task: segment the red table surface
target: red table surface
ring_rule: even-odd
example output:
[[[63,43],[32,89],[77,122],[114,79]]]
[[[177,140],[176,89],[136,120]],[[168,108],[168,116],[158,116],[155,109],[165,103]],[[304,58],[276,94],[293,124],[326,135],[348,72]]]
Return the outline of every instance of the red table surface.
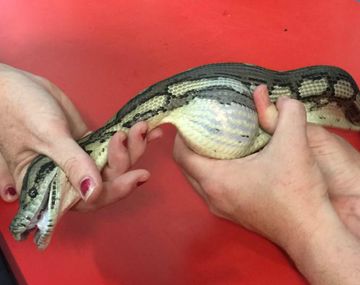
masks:
[[[92,128],[98,127],[114,114],[127,100],[149,85],[176,73],[204,63],[235,61],[252,63],[275,69],[282,70],[317,64],[337,65],[347,69],[360,84],[360,2],[353,0],[285,1],[237,1],[233,0],[195,1],[188,0],[178,1],[143,0],[123,1],[42,1],[0,0],[0,61],[41,75],[51,80],[63,89],[74,102]],[[2,246],[20,283],[32,285],[81,284],[307,284],[285,254],[270,242],[231,223],[214,217],[186,181],[172,159],[171,153],[175,129],[165,126],[166,135],[162,140],[150,145],[140,164],[151,171],[152,178],[132,195],[113,206],[91,213],[69,213],[61,222],[50,247],[44,252],[37,251],[31,240],[19,243],[13,240],[8,231],[8,226],[17,209],[17,204],[0,204]],[[340,132],[356,146],[360,147],[359,134]]]

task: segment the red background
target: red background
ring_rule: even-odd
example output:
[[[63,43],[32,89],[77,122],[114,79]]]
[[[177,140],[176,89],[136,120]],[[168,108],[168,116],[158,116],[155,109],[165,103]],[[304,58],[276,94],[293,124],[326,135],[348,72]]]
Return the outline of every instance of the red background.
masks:
[[[174,1],[148,0],[116,1],[87,1],[83,0],[41,1],[0,0],[0,61],[42,75],[60,86],[76,104],[91,127],[99,127],[130,98],[149,85],[176,73],[204,63],[231,61],[252,63],[275,69],[282,70],[317,64],[337,65],[346,69],[360,82],[360,2],[353,0],[279,1],[191,0]],[[49,284],[267,284],[305,284],[304,280],[291,264],[284,253],[268,241],[237,226],[212,216],[184,178],[170,157],[175,129],[166,126],[166,136],[150,146],[140,165],[152,171],[152,179],[129,197],[115,205],[93,213],[71,213],[63,219],[49,249],[44,252],[37,251],[31,240],[17,244],[6,230],[17,209],[17,204],[8,205],[0,202],[0,228],[3,238],[0,244],[22,284],[36,285]],[[358,134],[341,133],[359,147]]]

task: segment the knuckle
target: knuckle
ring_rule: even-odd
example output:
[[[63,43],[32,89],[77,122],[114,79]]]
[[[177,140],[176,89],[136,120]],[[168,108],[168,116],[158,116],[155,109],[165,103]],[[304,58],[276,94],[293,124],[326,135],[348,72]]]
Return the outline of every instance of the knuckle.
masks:
[[[71,176],[75,173],[77,172],[78,159],[74,156],[67,158],[63,161],[62,166],[63,164],[64,171],[67,175]]]

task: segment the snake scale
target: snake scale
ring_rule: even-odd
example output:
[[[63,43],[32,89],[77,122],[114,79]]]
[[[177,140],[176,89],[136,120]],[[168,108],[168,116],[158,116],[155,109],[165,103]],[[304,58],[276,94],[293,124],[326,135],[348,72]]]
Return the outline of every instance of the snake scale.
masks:
[[[260,84],[267,84],[271,100],[275,101],[280,96],[288,96],[302,101],[306,108],[308,121],[326,126],[347,129],[360,130],[360,97],[358,85],[349,74],[340,68],[331,66],[312,66],[284,72],[279,72],[248,64],[236,63],[218,63],[197,67],[166,79],[151,86],[132,99],[122,108],[102,127],[78,141],[79,145],[93,158],[100,170],[104,167],[107,161],[107,149],[110,138],[118,131],[126,132],[138,121],[147,121],[151,130],[163,123],[170,123],[176,126],[190,147],[199,154],[218,159],[230,159],[239,158],[255,152],[265,146],[270,139],[270,135],[266,133],[259,127],[257,114],[252,95],[254,88]],[[63,213],[81,198],[70,185],[63,171],[48,157],[39,154],[31,163],[24,178],[18,211],[9,228],[16,240],[24,239],[32,229],[36,229],[35,242],[38,248],[43,249],[48,245],[55,227]]]

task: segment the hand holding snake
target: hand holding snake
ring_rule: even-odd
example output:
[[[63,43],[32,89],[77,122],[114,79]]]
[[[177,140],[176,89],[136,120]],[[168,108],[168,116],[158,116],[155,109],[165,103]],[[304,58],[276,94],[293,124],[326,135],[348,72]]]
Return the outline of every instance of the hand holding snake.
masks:
[[[302,235],[296,232],[302,228],[297,227],[295,216],[306,224],[306,214],[311,212],[307,209],[319,199],[319,203],[329,204],[325,207],[335,210],[347,229],[360,239],[360,232],[360,156],[359,152],[341,138],[316,125],[296,126],[296,121],[298,116],[297,112],[301,112],[301,104],[295,101],[289,102],[277,101],[283,115],[277,127],[278,112],[274,105],[269,102],[267,91],[262,85],[253,92],[261,126],[272,134],[276,132],[270,143],[262,150],[245,158],[228,161],[215,160],[200,156],[190,150],[179,135],[176,139],[174,149],[174,157],[177,162],[194,188],[205,201],[214,214],[233,221],[262,234],[283,247],[285,238],[277,236],[292,232],[296,235]],[[276,226],[276,222],[282,223],[288,218],[287,227],[296,227],[288,230],[286,226]],[[270,206],[277,205],[275,209],[271,208],[271,213],[266,210],[266,205]],[[316,216],[312,215],[310,222],[316,221]],[[322,190],[316,195],[318,184]],[[305,144],[302,148],[298,145],[299,141]],[[281,210],[285,211],[277,215],[273,213]],[[320,209],[320,205],[315,205],[313,209]],[[295,186],[300,191],[291,191]],[[303,118],[297,124],[305,123]],[[301,211],[294,216],[296,209]],[[268,226],[276,231],[271,232]],[[287,202],[281,204],[281,199]]]
[[[48,156],[61,165],[75,189],[81,194],[85,201],[81,201],[73,207],[78,210],[89,210],[104,206],[124,197],[139,184],[146,181],[150,175],[148,171],[140,169],[127,172],[131,167],[145,151],[147,143],[161,135],[161,131],[157,130],[147,133],[148,128],[146,123],[139,123],[131,129],[128,138],[123,132],[114,135],[109,145],[109,162],[100,174],[94,162],[79,146],[75,141],[90,132],[75,107],[62,91],[46,79],[5,65],[0,65],[0,92],[1,100],[0,111],[1,115],[0,126],[2,130],[0,137],[0,194],[4,201],[9,202],[16,200],[18,194],[7,191],[9,187],[20,190],[23,178],[30,162],[40,153]],[[81,182],[86,177],[90,177],[95,185],[91,194],[87,196],[81,192]],[[123,146],[126,138],[128,147]]]
[[[356,284],[360,277],[359,271],[360,251],[360,194],[359,187],[360,155],[348,144],[320,127],[306,124],[304,106],[297,101],[286,98],[278,99],[277,108],[268,100],[266,88],[260,87],[255,90],[254,96],[261,126],[273,135],[268,145],[258,152],[244,158],[229,161],[215,160],[200,156],[190,150],[178,135],[174,149],[174,157],[191,183],[208,205],[214,214],[235,222],[266,237],[285,250],[298,268],[311,284]]]
[[[252,93],[258,84],[265,84],[269,87],[271,101],[275,101],[282,96],[298,99],[304,103],[307,113],[307,121],[319,124],[346,129],[359,130],[360,116],[359,108],[360,104],[359,89],[352,77],[340,68],[328,66],[315,66],[284,72],[277,72],[252,65],[236,63],[227,63],[202,66],[176,75],[151,86],[130,101],[102,127],[94,132],[83,137],[76,143],[95,161],[97,168],[103,171],[111,157],[111,140],[120,130],[131,135],[131,131],[139,121],[147,121],[150,131],[165,122],[175,125],[189,147],[200,155],[221,159],[233,159],[247,156],[260,150],[270,141],[271,135],[267,126],[260,127]],[[12,223],[10,229],[16,239],[24,239],[31,229],[37,228],[35,242],[39,248],[44,248],[48,245],[52,232],[62,214],[79,200],[81,196],[70,189],[79,189],[79,182],[67,177],[65,165],[45,153],[33,159],[23,180],[19,211]]]

